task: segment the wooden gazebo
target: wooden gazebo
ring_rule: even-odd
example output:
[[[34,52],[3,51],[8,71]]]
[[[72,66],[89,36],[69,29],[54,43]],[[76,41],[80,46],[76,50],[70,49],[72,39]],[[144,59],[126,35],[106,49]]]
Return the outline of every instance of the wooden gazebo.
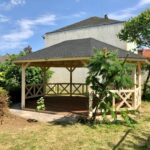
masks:
[[[136,64],[136,68],[133,68],[134,76],[133,74],[134,83],[134,87],[131,89],[127,89],[115,90],[111,89],[109,90],[117,94],[120,98],[119,103],[116,103],[116,99],[113,97],[113,108],[118,111],[124,107],[125,105],[127,109],[132,110],[138,109],[141,104],[141,64],[145,62],[144,58],[141,56],[125,50],[113,46],[91,38],[85,39],[80,39],[65,41],[46,48],[40,50],[29,54],[20,58],[15,61],[15,63],[22,66],[22,89],[21,108],[25,108],[26,99],[34,98],[43,96],[49,96],[54,95],[58,96],[65,95],[69,96],[80,95],[84,95],[89,96],[89,114],[90,115],[93,109],[92,104],[93,99],[89,95],[93,91],[84,83],[74,83],[72,79],[72,74],[76,67],[85,67],[89,59],[94,53],[94,48],[102,49],[107,48],[108,50],[117,51],[119,59],[124,59],[128,53],[128,62]],[[44,79],[42,84],[34,85],[26,85],[25,72],[26,68],[30,66],[35,66],[43,68],[43,78],[45,78],[45,74],[47,69],[51,67],[65,67],[70,73],[70,83],[46,83],[46,80]]]

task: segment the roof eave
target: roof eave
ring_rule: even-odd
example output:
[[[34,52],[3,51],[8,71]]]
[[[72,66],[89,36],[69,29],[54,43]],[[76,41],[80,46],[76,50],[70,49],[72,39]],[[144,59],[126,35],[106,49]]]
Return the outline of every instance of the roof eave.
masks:
[[[84,61],[89,60],[90,56],[89,57],[85,57],[71,58],[62,58],[48,59],[42,59],[28,60],[17,60],[13,62],[16,64],[22,64],[26,63],[39,62],[47,62],[62,61],[72,61],[77,60],[81,61],[79,60]],[[148,63],[148,60],[146,59],[140,58],[142,59],[138,58],[127,58],[127,61],[130,62],[135,62]],[[120,60],[124,60],[126,58],[119,58]]]

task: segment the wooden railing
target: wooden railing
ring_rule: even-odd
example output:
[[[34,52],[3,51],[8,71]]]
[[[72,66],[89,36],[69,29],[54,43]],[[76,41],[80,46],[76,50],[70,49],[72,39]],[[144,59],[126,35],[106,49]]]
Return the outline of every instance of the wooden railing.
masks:
[[[87,85],[83,83],[71,83],[73,84],[67,83],[48,83],[46,86],[46,95],[84,95],[88,93]]]
[[[37,97],[44,96],[44,85],[42,84],[37,84],[33,85],[26,85],[26,95],[25,93],[26,99],[33,98]]]
[[[138,88],[134,89],[122,90],[110,90],[113,94],[114,92],[116,96],[114,97],[113,98],[112,105],[114,110],[118,111],[122,109],[134,110],[138,108],[141,103],[140,100],[140,93],[139,95],[140,89]]]
[[[89,96],[91,92],[94,93],[93,91],[88,91],[88,87],[86,84],[82,83],[71,83],[73,84],[67,83],[49,83],[45,85],[44,84],[28,85],[26,85],[26,99],[38,97],[44,96],[57,95],[66,95],[70,96],[75,95],[87,95],[88,93],[89,92]],[[138,108],[140,106],[141,102],[141,93],[139,86],[138,88],[123,90],[109,90],[117,96],[113,97],[112,104],[112,106],[114,110],[118,111],[122,109],[134,110]],[[92,107],[92,102],[93,100],[94,99],[90,98],[89,102]]]
[[[112,107],[114,111],[127,110],[136,110],[141,104],[140,89],[141,88],[136,88],[134,89],[130,89],[114,90],[110,90],[111,92],[115,94],[115,95],[112,100]],[[92,102],[93,101],[94,97],[98,97],[98,94],[95,94],[93,91],[89,92],[93,95],[89,95],[92,97],[93,97],[93,98],[89,98],[89,106],[92,107],[92,108],[89,109],[92,111],[94,110]]]
[[[44,86],[44,84],[28,85],[26,85],[26,99],[38,97],[42,96],[57,95],[86,95],[88,92],[88,88],[86,84],[84,83],[71,83],[73,84],[67,83],[49,83]]]

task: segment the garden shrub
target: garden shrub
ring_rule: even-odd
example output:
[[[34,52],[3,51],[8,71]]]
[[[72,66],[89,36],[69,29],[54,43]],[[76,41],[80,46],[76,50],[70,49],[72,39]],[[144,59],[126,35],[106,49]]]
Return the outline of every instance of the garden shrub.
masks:
[[[9,96],[8,98],[8,92],[2,88],[0,86],[0,121],[2,125],[2,123],[5,115],[6,116],[8,113],[8,100]]]
[[[41,98],[37,100],[37,108],[36,106],[37,111],[44,111],[45,109],[45,105],[44,98],[42,96]]]

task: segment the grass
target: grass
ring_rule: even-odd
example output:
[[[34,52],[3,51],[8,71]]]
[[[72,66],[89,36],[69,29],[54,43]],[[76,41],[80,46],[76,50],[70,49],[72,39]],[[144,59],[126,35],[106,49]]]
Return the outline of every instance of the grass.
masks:
[[[77,149],[84,150],[110,150],[114,148],[127,132],[130,132],[124,138],[122,142],[117,149],[124,150],[140,150],[144,150],[149,149],[145,146],[148,145],[147,140],[150,135],[150,102],[143,102],[142,107],[142,112],[138,120],[138,124],[136,124],[134,128],[130,128],[126,126],[120,125],[102,125],[90,126],[77,123],[75,124],[58,124],[46,123],[48,124],[40,123],[30,123],[25,120],[20,119],[19,122],[21,122],[20,124],[17,122],[18,118],[12,120],[10,124],[6,123],[0,127],[0,150],[79,150]]]

